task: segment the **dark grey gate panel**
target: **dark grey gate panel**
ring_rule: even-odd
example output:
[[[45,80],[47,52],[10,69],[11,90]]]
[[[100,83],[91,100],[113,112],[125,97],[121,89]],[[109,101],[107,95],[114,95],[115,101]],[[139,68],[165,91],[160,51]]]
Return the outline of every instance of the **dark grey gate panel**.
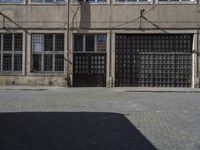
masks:
[[[116,34],[116,40],[115,65],[115,86],[130,86],[153,87],[191,87],[192,71],[192,44],[193,34],[164,34],[146,35]]]
[[[104,53],[74,53],[73,62],[74,65],[73,70],[73,86],[78,87],[102,87],[106,86],[106,54]]]

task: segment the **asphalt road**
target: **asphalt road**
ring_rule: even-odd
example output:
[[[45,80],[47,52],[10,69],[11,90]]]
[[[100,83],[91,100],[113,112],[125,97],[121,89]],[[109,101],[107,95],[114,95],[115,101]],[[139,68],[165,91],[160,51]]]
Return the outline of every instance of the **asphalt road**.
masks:
[[[64,88],[42,87],[0,87],[0,150],[200,150],[200,90],[186,89],[151,89],[97,88]]]

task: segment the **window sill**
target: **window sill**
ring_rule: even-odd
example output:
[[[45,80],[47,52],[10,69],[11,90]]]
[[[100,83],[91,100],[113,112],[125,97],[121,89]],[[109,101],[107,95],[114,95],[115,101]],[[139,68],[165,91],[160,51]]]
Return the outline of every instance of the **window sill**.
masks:
[[[138,5],[143,4],[153,4],[153,1],[147,1],[141,2],[143,1],[136,2],[138,1],[133,2],[135,1],[131,2],[126,2],[128,1],[124,2],[114,1],[113,4],[121,4],[119,5],[123,4],[121,5],[126,4],[124,5],[128,4],[132,4],[135,5],[140,4]]]
[[[16,76],[17,75],[18,76],[23,75],[22,71],[1,71],[0,74],[0,76],[6,76],[4,75],[9,76]]]
[[[27,75],[32,76],[60,76],[60,77],[64,76],[64,71],[59,71],[61,72],[31,72]]]
[[[70,5],[85,5],[83,4],[90,5],[102,5],[109,4],[109,2],[107,1],[103,2],[78,2],[70,3]]]
[[[25,5],[27,3],[25,2],[18,3],[16,2],[10,3],[0,2],[0,5]]]
[[[44,5],[42,6],[48,5],[46,6],[53,5],[59,5],[57,6],[63,5],[67,5],[67,2],[58,2],[60,3],[56,2],[58,3],[54,2],[50,3],[46,2],[29,2],[30,5]]]

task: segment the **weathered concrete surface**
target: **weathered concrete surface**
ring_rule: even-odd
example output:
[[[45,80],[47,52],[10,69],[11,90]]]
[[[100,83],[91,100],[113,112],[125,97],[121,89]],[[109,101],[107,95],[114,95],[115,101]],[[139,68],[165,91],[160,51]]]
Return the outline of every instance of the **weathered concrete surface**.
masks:
[[[151,28],[155,29],[164,28],[173,28],[177,29],[182,28],[186,28],[190,29],[195,28],[199,28],[200,24],[200,14],[199,16],[200,9],[198,5],[194,4],[161,5],[137,4],[132,5],[128,4],[118,5],[120,4],[102,4],[98,5],[94,4],[86,4],[82,5],[76,4],[70,4],[70,27],[75,28],[114,28],[122,28],[139,29],[139,21],[138,17],[141,9],[146,9],[144,14],[148,21],[142,20],[143,28]],[[5,15],[17,24],[15,24],[7,20],[6,21],[5,26],[9,28],[20,28],[15,25],[17,25],[23,28],[32,28],[30,29],[38,28],[45,29],[50,28],[54,28],[67,29],[67,5],[4,5],[0,6],[0,11],[5,11]],[[0,25],[2,28],[3,23],[1,20]]]
[[[124,114],[129,120],[157,149],[164,150],[200,150],[200,126],[199,128],[200,120],[200,89],[184,89],[178,88],[165,90],[157,88],[157,90],[149,88],[140,89],[128,88],[63,88],[59,87],[55,88],[51,87],[14,87],[7,86],[3,87],[0,87],[0,111],[3,112],[110,112]],[[132,92],[137,90],[139,92]]]
[[[67,84],[65,78],[65,76],[54,76],[48,75],[50,76],[43,75],[45,76],[39,75],[41,76],[34,75],[36,76],[0,76],[0,85],[5,85],[3,86],[8,85],[8,86],[11,85],[21,85],[38,86],[56,86],[65,87]]]

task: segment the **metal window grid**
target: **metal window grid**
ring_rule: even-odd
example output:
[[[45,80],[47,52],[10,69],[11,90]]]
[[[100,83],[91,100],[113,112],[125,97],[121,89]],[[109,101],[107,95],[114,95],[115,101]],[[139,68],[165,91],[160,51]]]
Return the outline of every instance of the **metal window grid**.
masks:
[[[195,2],[197,0],[158,0],[161,2]]]
[[[107,38],[106,34],[75,34],[74,37],[74,43],[73,64],[73,82],[75,86],[105,86],[106,82],[106,42]]]
[[[89,2],[96,3],[105,3],[107,1],[105,0],[76,0],[79,2],[88,2],[91,3]]]
[[[31,0],[31,2],[36,3],[64,3],[66,1],[64,0]]]
[[[128,86],[161,87],[191,87],[192,63],[192,35],[188,34],[189,35],[178,34],[180,35],[167,34],[169,35],[116,35],[116,50],[115,81],[116,86]]]
[[[151,0],[116,0],[116,2],[129,2],[127,3],[132,2],[151,2]]]
[[[23,0],[0,0],[0,3],[23,3],[25,1]]]
[[[31,72],[63,72],[64,70],[64,34],[32,34],[32,47]]]
[[[91,53],[94,52],[100,52],[105,53],[106,51],[106,44],[107,38],[106,34],[75,34],[74,37],[74,53],[87,52]]]
[[[23,37],[21,33],[3,33],[1,34],[0,35],[0,71],[3,72],[9,72],[22,71],[22,39]]]

